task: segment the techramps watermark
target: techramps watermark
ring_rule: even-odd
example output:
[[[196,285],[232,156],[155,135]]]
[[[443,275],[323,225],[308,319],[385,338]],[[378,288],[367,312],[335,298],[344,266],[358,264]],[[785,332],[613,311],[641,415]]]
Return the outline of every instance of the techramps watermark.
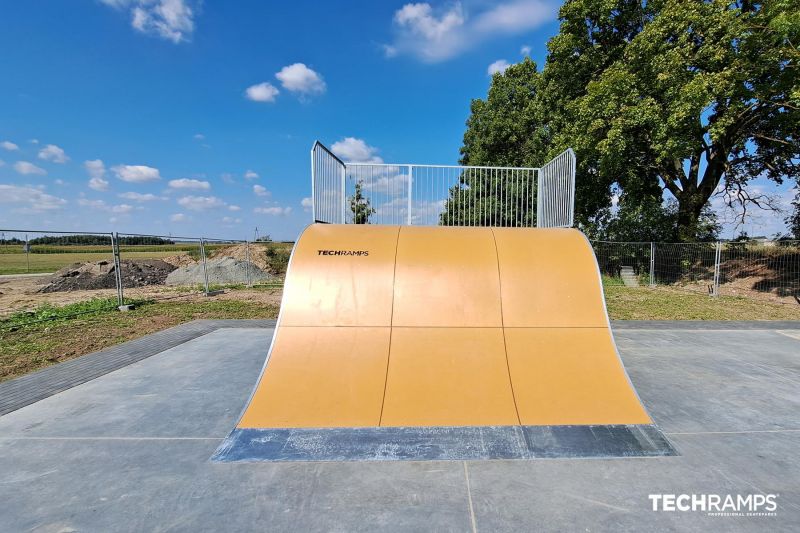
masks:
[[[570,229],[485,228],[315,224],[308,227],[295,246],[287,274],[280,317],[262,373],[239,423],[211,458],[216,461],[512,459],[580,457],[632,457],[676,455],[674,449],[653,422],[636,394],[618,355],[607,316],[596,259],[583,233]]]

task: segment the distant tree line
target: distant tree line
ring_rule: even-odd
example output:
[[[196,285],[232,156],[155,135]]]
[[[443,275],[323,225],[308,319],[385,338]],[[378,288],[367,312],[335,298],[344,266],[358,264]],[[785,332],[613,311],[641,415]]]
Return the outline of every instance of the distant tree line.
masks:
[[[45,236],[33,238],[27,242],[31,245],[111,245],[111,237],[108,235],[60,235],[56,236]],[[126,236],[119,238],[119,245],[170,245],[175,244],[175,241],[158,237],[142,236]],[[10,239],[0,239],[0,245],[6,245],[25,244],[24,240],[15,237]]]

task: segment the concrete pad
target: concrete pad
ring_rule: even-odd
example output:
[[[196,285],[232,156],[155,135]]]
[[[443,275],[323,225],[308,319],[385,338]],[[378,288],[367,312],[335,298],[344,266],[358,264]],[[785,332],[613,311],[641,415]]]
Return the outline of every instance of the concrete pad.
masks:
[[[269,329],[220,329],[0,417],[0,531],[163,531],[206,530],[339,531],[487,531],[552,530],[631,531],[654,530],[711,531],[797,531],[800,513],[800,341],[762,324],[760,329],[706,329],[675,323],[670,327],[614,329],[620,353],[645,406],[682,456],[665,458],[484,461],[273,463],[213,463],[208,459],[235,424],[258,377],[273,330]],[[701,512],[653,512],[648,494],[734,494],[778,493],[778,508],[774,517],[711,517]]]

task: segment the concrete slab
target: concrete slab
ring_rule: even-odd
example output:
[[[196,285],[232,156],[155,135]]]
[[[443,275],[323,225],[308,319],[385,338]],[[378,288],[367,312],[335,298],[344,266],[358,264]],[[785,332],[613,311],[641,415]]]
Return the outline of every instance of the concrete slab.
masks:
[[[785,324],[748,330],[683,328],[679,324],[614,329],[620,352],[642,400],[682,456],[665,458],[497,461],[270,463],[211,463],[210,456],[235,423],[259,374],[272,332],[271,328],[219,329],[0,417],[0,531],[182,531],[186,530],[359,531],[455,531],[580,530],[797,531],[800,520],[800,341],[777,331],[797,329]],[[778,493],[776,517],[712,517],[700,512],[652,512],[648,494],[729,494]]]

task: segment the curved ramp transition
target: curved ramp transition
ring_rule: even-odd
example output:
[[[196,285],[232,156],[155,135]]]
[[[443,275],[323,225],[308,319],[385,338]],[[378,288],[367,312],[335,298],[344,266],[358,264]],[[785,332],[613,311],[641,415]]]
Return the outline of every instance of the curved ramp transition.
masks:
[[[286,279],[280,318],[262,375],[236,428],[215,453],[214,460],[451,459],[670,455],[674,452],[642,406],[618,356],[608,322],[596,260],[585,235],[574,229],[482,228],[314,224],[308,227],[296,244]]]

